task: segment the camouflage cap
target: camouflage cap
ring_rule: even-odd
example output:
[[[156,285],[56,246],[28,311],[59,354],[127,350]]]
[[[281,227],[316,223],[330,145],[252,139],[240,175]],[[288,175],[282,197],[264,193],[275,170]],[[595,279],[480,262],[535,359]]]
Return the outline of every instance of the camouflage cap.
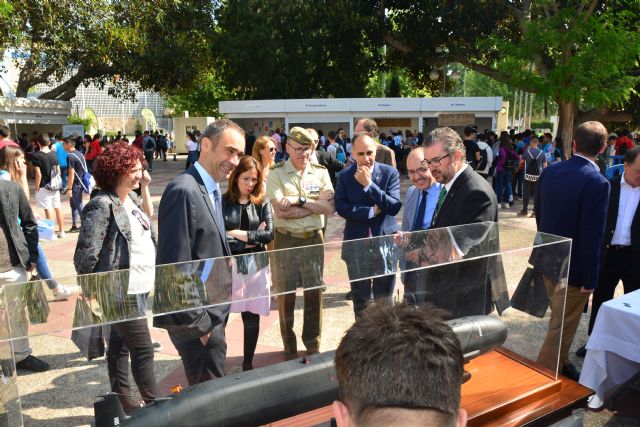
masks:
[[[302,145],[313,145],[314,141],[312,137],[306,129],[299,127],[293,127],[290,131],[288,137],[289,138]]]

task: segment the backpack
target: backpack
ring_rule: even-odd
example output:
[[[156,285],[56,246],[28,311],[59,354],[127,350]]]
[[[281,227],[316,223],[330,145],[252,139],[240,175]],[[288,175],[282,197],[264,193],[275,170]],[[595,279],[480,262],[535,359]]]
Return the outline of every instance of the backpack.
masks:
[[[525,158],[525,173],[524,177],[526,181],[535,182],[537,181],[541,173],[541,171],[538,162],[539,157],[543,154],[542,149],[535,158],[533,156],[529,148],[526,152],[533,160],[527,169],[527,162]]]
[[[152,137],[146,137],[144,140],[144,151],[147,152],[153,152],[155,149],[155,145],[154,141]]]
[[[59,171],[59,168],[55,167],[52,160],[51,161],[47,155],[47,160],[50,164],[50,180],[46,185],[45,183],[45,188],[52,191],[60,191],[63,187],[62,182],[62,178]]]
[[[511,154],[511,153],[507,151],[507,156],[505,164],[505,171],[508,172],[512,172],[516,170],[519,165],[519,160],[515,159]]]
[[[345,161],[346,163],[346,157],[344,151],[341,146],[338,145],[336,152],[336,159],[344,163]]]
[[[86,162],[80,160],[80,159],[75,153],[71,152],[74,156],[82,165],[85,173],[82,179],[80,179],[76,171],[74,169],[74,174],[82,186],[84,193],[90,194],[93,190],[96,184],[94,178],[90,172],[89,174],[87,167]]]
[[[481,158],[477,166],[476,170],[481,171],[486,171],[488,164],[490,168],[493,161],[493,151],[491,147],[487,143],[483,142],[478,142],[478,146],[480,149]],[[481,144],[483,144],[484,148],[481,147]]]

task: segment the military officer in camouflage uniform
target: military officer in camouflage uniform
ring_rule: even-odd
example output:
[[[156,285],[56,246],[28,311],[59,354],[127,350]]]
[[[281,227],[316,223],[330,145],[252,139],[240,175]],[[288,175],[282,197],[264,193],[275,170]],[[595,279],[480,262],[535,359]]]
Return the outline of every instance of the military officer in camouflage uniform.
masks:
[[[319,164],[309,162],[315,146],[312,136],[304,128],[292,127],[285,146],[290,159],[272,166],[267,183],[267,193],[273,206],[275,227],[275,252],[271,252],[272,279],[278,294],[280,328],[284,346],[286,361],[297,357],[297,340],[293,329],[294,319],[295,291],[298,286],[304,288],[304,319],[302,340],[309,355],[319,351],[322,317],[322,296],[324,252],[321,245],[324,241],[323,237],[324,217],[334,213],[333,189],[327,169]],[[276,250],[306,247],[297,251],[280,251]],[[318,245],[314,247],[305,246]]]

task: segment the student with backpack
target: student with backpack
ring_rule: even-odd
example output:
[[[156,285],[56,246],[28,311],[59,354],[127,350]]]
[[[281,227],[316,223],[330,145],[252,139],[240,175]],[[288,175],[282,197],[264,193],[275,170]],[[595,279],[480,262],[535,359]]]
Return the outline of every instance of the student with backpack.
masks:
[[[68,138],[64,140],[63,147],[67,153],[68,171],[68,188],[66,194],[70,196],[70,204],[72,215],[72,228],[67,232],[74,233],[80,232],[80,218],[83,208],[83,192],[88,192],[90,188],[85,188],[84,179],[86,174],[88,174],[86,161],[83,155],[75,149],[75,145],[72,138]]]
[[[513,191],[511,183],[511,176],[517,168],[519,162],[519,158],[514,149],[510,138],[508,134],[502,134],[500,138],[499,154],[498,155],[496,169],[496,178],[497,182],[496,187],[496,195],[502,209],[506,209],[506,204],[509,203],[509,207],[513,205]]]
[[[150,135],[149,131],[145,131],[143,141],[143,149],[145,160],[147,161],[148,167],[147,169],[150,174],[153,168],[153,163],[154,155],[156,148],[156,142],[154,136]]]
[[[535,135],[531,137],[529,147],[523,152],[524,168],[524,182],[523,207],[517,216],[528,216],[528,205],[531,194],[536,194],[538,181],[540,174],[547,164],[545,153],[538,147],[539,143],[538,137]]]
[[[477,165],[476,171],[484,178],[491,183],[490,179],[492,176],[494,159],[493,154],[493,150],[491,146],[487,143],[485,135],[479,135],[477,145],[480,151],[480,159]]]
[[[55,216],[58,226],[58,238],[66,237],[63,229],[64,219],[61,211],[60,196],[60,190],[62,190],[62,180],[57,155],[49,149],[50,139],[46,134],[42,134],[38,141],[41,151],[32,153],[32,161],[35,168],[36,207],[44,209],[45,213],[46,219],[53,219],[55,212]]]

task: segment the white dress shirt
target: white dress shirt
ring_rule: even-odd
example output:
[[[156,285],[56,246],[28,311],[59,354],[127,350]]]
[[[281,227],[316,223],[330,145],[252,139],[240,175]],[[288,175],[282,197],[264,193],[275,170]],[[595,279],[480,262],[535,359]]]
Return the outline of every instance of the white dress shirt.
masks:
[[[621,180],[620,196],[619,201],[618,212],[615,231],[611,243],[612,245],[631,246],[631,227],[640,199],[640,186],[634,188],[625,181],[625,174],[623,173]]]

